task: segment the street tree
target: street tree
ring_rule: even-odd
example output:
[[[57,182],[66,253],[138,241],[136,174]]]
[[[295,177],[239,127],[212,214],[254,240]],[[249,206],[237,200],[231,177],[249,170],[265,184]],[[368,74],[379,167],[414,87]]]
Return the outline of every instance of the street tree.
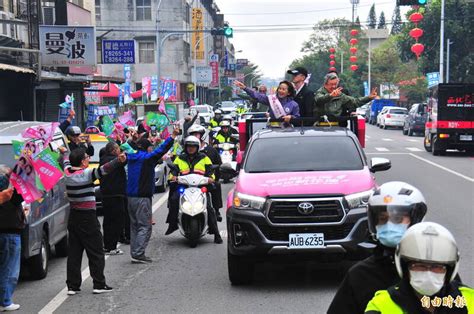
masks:
[[[379,17],[379,20],[377,28],[380,29],[386,29],[386,25],[385,16],[384,12],[382,11]]]
[[[377,24],[377,18],[375,8],[375,4],[373,4],[370,9],[368,17],[368,27],[372,29],[375,29]]]
[[[474,5],[462,0],[446,0],[445,11],[445,38],[455,43],[451,45],[450,54],[450,82],[474,82],[474,18]],[[439,49],[440,15],[441,5],[440,0],[433,0],[428,2],[428,5],[422,10],[424,18],[419,24],[419,28],[423,29],[424,34],[419,40],[426,48],[417,63],[422,73],[439,72]],[[398,42],[400,54],[402,61],[416,60],[416,56],[410,51],[414,41],[409,35],[409,31],[413,28],[413,23],[406,23],[403,28]],[[415,11],[412,10],[407,13],[407,17]]]
[[[392,35],[399,34],[402,30],[402,23],[399,6],[396,6],[392,17],[392,26],[391,33]]]

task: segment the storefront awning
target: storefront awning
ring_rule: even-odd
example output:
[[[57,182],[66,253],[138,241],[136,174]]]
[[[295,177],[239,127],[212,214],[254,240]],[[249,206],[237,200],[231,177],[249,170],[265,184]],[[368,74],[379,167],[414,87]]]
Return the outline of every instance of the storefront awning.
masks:
[[[36,74],[35,71],[32,70],[28,68],[11,65],[2,63],[0,63],[0,70],[18,72],[16,73],[32,74]]]

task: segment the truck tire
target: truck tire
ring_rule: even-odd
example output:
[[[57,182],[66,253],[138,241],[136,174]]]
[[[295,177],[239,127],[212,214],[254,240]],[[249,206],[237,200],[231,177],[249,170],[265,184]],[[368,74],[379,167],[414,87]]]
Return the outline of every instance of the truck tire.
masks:
[[[254,274],[255,264],[249,260],[232,254],[228,251],[227,255],[228,257],[228,267],[229,279],[232,285],[243,285],[250,284],[253,280]]]
[[[66,257],[68,253],[68,234],[67,234],[56,244],[55,245],[55,250],[56,256],[61,257]]]
[[[427,143],[427,138],[428,138],[425,134],[424,142],[423,140],[424,147],[427,152],[432,152],[432,144],[431,142],[429,146]]]
[[[444,149],[439,147],[439,145],[438,140],[436,135],[434,135],[432,139],[431,145],[432,147],[432,154],[435,156],[443,155],[445,154],[445,150]]]
[[[37,280],[42,279],[46,277],[48,271],[49,259],[49,247],[48,238],[46,233],[43,229],[40,251],[36,256],[31,257],[28,261],[31,278]]]

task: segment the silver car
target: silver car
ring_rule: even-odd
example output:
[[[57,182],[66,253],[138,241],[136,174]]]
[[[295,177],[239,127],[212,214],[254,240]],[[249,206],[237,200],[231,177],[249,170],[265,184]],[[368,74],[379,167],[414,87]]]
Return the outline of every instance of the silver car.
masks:
[[[31,204],[24,204],[24,208],[29,210],[26,219],[26,226],[21,235],[22,260],[26,262],[21,264],[28,266],[27,272],[30,277],[34,279],[43,279],[47,274],[51,250],[54,246],[56,256],[67,256],[68,241],[67,226],[68,218],[70,209],[67,197],[65,180],[63,177],[54,187],[51,191],[44,193],[43,198]],[[14,158],[14,154],[11,140],[25,140],[21,137],[20,133],[29,127],[32,127],[45,124],[49,122],[0,122],[0,164],[4,164],[12,168],[16,162]],[[60,129],[58,128],[50,145],[52,150],[56,150],[61,146],[67,147],[66,140]],[[22,273],[26,269],[22,269]]]

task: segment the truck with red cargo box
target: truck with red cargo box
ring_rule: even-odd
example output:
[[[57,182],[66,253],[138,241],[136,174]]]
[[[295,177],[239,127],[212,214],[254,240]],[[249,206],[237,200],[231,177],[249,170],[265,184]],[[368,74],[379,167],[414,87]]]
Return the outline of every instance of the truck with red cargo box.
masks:
[[[435,155],[444,155],[448,149],[456,149],[460,151],[465,151],[472,154],[474,151],[474,84],[470,83],[450,83],[448,84],[440,84],[431,88],[430,89],[427,108],[428,114],[425,130],[424,146],[427,152],[431,152]]]

